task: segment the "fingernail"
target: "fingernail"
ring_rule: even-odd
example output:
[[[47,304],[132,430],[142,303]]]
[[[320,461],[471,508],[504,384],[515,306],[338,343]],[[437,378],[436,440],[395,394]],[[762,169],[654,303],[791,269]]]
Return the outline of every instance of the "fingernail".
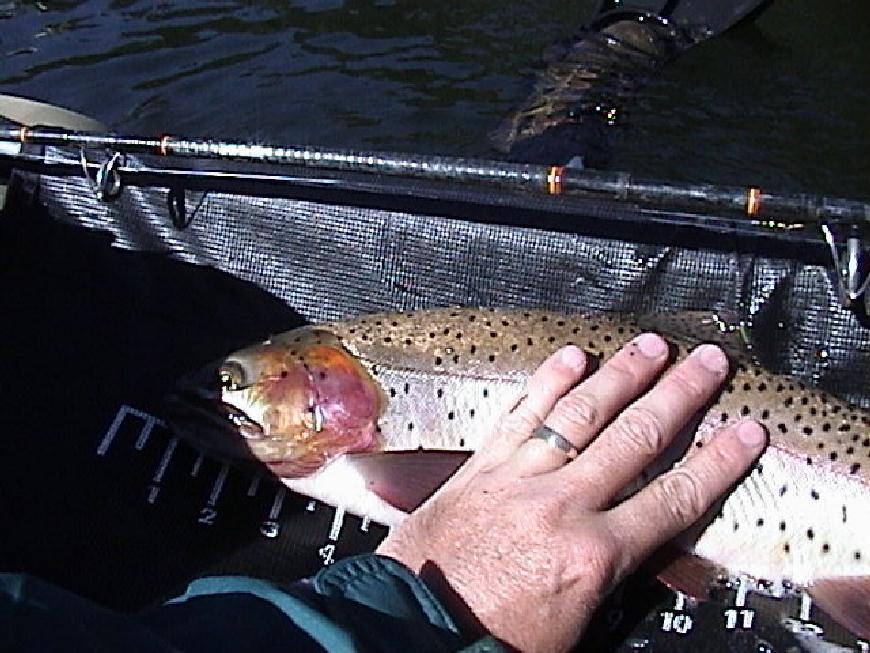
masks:
[[[572,345],[568,345],[562,349],[559,355],[559,359],[561,363],[577,371],[581,371],[585,368],[586,362],[586,354],[579,347]]]
[[[634,343],[642,354],[648,358],[655,359],[662,357],[667,353],[668,349],[667,345],[661,337],[653,333],[645,333],[635,338]]]
[[[746,421],[739,425],[737,432],[738,439],[749,449],[757,449],[766,441],[766,434],[763,428],[757,423],[753,421]]]
[[[696,357],[706,369],[715,374],[720,375],[725,373],[728,368],[728,361],[721,349],[714,345],[708,344],[699,345],[691,355]]]

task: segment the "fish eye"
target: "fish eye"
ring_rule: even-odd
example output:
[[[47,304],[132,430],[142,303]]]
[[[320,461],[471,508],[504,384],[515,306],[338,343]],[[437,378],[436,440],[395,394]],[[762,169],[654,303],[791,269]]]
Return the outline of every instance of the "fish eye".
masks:
[[[242,366],[235,362],[230,361],[223,364],[219,371],[219,379],[222,391],[236,391],[244,388],[247,384],[247,380],[245,372]]]

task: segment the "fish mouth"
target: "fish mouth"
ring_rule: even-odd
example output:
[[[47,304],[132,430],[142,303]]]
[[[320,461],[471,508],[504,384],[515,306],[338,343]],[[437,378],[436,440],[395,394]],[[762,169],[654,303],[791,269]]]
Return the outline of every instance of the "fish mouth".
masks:
[[[259,462],[248,444],[267,439],[263,426],[243,411],[223,401],[219,372],[221,362],[217,361],[196,373],[183,377],[163,399],[163,415],[173,434],[208,453],[232,460]]]

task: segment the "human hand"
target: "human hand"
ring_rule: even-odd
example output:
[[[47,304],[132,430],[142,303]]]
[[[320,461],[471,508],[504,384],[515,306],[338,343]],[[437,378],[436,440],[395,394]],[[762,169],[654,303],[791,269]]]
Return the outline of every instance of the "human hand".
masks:
[[[609,591],[656,549],[694,523],[740,477],[763,449],[766,434],[756,422],[746,421],[722,430],[706,447],[692,450],[683,464],[657,477],[638,493],[619,503],[619,495],[664,449],[710,399],[726,378],[728,363],[720,348],[703,344],[644,393],[668,364],[667,345],[658,335],[644,334],[628,344],[585,381],[586,355],[577,347],[566,347],[547,359],[531,378],[524,396],[471,458],[442,488],[383,541],[377,552],[396,559],[421,575],[464,625],[484,629],[508,645],[524,651],[566,651],[577,641],[594,611]],[[581,454],[574,460],[532,433],[543,424],[565,437]]]

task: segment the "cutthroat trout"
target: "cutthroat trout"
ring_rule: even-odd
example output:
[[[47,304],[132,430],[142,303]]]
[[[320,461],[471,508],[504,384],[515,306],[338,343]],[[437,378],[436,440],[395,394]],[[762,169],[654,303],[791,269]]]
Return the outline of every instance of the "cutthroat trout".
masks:
[[[717,341],[731,354],[733,378],[703,416],[692,436],[695,446],[703,446],[720,427],[744,417],[756,419],[767,427],[771,443],[755,467],[724,501],[718,513],[684,544],[693,564],[666,570],[666,583],[699,597],[711,571],[806,588],[824,609],[859,636],[870,637],[870,415],[796,381],[773,374],[753,363],[737,333],[721,334],[714,321],[696,314],[665,314],[642,317],[613,315],[564,315],[540,311],[481,309],[441,309],[400,314],[375,315],[296,329],[226,357],[207,387],[200,378],[189,380],[184,391],[208,418],[179,432],[224,458],[256,460],[269,467],[290,489],[393,525],[444,481],[478,445],[497,419],[515,404],[528,377],[547,356],[565,344],[575,344],[600,358],[607,358],[645,329],[659,332],[676,348],[679,359],[702,341]]]

